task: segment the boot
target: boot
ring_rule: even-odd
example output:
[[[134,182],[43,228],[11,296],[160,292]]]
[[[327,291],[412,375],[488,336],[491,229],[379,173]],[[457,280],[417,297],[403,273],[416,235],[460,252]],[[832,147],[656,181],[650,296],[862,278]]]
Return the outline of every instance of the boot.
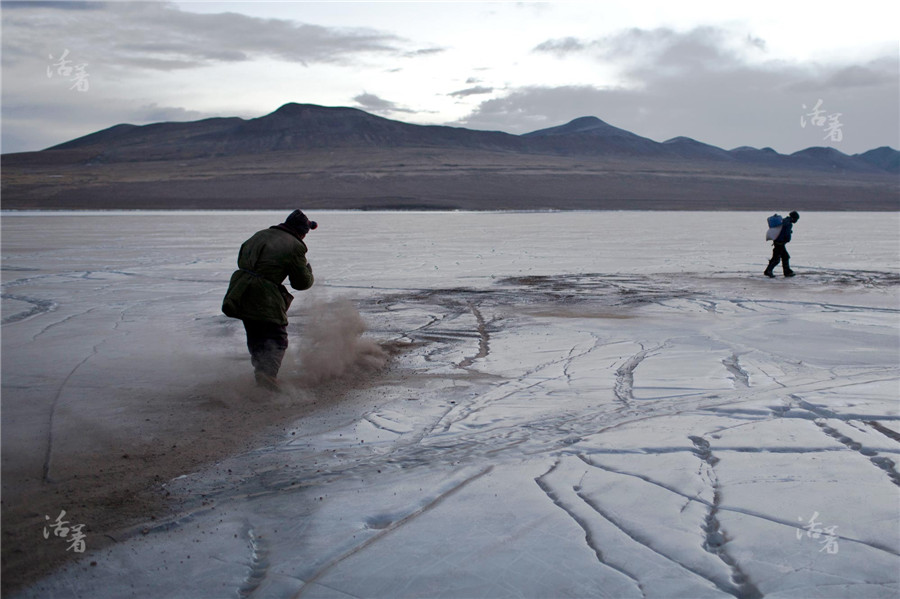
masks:
[[[276,378],[259,370],[256,370],[255,375],[257,385],[269,391],[278,392],[281,390],[277,382]]]
[[[785,277],[791,277],[795,276],[794,270],[790,269],[789,263],[789,259],[786,255],[782,260],[783,272]]]
[[[773,272],[774,268],[781,262],[780,256],[773,256],[768,263],[767,267],[764,272],[764,275],[770,278],[774,278],[775,276]]]
[[[286,349],[273,340],[267,340],[262,347],[255,347],[251,358],[251,362],[254,367],[257,385],[271,391],[281,391],[277,381],[277,377]]]

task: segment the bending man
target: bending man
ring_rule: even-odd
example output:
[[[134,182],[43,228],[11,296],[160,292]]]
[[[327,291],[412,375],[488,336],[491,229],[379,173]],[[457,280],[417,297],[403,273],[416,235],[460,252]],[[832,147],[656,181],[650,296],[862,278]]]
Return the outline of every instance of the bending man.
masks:
[[[258,384],[270,390],[278,390],[277,376],[288,343],[287,326],[287,311],[294,298],[283,284],[286,277],[294,290],[307,290],[313,285],[314,279],[311,268],[306,259],[307,248],[304,239],[309,230],[317,228],[317,223],[308,219],[300,210],[294,210],[284,223],[259,231],[241,245],[238,258],[238,270],[233,273],[221,309],[226,315],[243,321],[247,337],[247,343]]]

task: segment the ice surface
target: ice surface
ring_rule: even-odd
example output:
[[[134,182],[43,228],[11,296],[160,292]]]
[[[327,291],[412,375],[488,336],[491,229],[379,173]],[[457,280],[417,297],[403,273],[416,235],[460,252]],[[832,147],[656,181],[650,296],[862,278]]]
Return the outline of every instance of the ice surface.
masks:
[[[762,277],[771,247],[761,241],[764,215],[741,213],[319,213],[308,240],[317,286],[298,295],[291,311],[291,348],[283,371],[285,402],[319,400],[316,408],[275,440],[164,483],[175,513],[128,535],[22,590],[18,597],[783,597],[896,597],[900,591],[900,514],[898,508],[900,445],[900,214],[804,214],[791,244],[795,279]],[[251,374],[239,323],[217,312],[240,244],[248,235],[285,217],[280,213],[3,213],[3,473],[24,471],[51,482],[74,471],[85,454],[113,450],[117,436],[154,434],[136,425],[162,396],[191,400],[222,384],[221,410],[260,399],[246,391]],[[350,300],[368,325],[367,338],[397,352],[384,369],[317,386],[305,384],[301,357],[315,308]]]

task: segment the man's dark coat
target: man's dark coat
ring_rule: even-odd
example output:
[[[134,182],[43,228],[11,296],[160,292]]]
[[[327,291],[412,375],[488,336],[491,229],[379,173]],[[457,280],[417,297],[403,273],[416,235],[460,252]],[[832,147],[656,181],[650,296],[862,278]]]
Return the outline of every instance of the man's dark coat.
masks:
[[[229,317],[281,325],[287,325],[287,310],[293,298],[282,283],[287,277],[293,289],[302,291],[310,288],[314,281],[312,270],[306,259],[307,247],[303,240],[293,231],[284,225],[278,225],[256,233],[241,246],[238,258],[238,270],[233,273],[221,310]]]

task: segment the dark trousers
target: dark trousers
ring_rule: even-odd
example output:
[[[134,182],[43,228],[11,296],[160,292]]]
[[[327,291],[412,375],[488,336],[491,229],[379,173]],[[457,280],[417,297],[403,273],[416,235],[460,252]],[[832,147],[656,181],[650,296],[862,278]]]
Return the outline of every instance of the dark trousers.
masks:
[[[286,325],[280,325],[269,322],[247,320],[243,320],[247,338],[247,344],[251,357],[251,362],[257,374],[262,374],[273,379],[277,376],[286,350],[288,346],[288,337]]]
[[[770,260],[767,268],[767,272],[770,272],[781,262],[785,274],[792,272],[789,265],[790,256],[787,251],[785,244],[779,243],[773,243],[773,254]]]

